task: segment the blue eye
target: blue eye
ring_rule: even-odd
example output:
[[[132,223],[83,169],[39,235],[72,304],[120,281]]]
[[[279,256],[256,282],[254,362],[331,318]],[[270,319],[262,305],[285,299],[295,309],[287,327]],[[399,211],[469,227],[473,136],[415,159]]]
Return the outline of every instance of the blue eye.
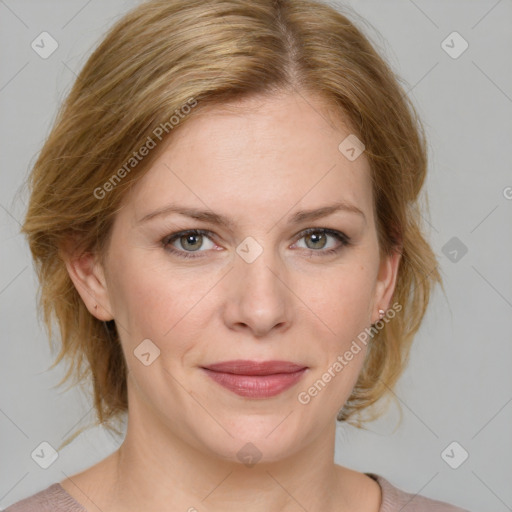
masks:
[[[212,232],[198,229],[193,229],[171,234],[165,237],[162,241],[165,250],[182,258],[199,258],[203,255],[193,253],[206,252],[203,247],[205,239],[209,241],[211,245],[205,249],[211,249],[213,245],[211,238]],[[350,245],[350,238],[343,233],[338,231],[324,228],[309,228],[298,235],[296,240],[308,239],[312,241],[313,247],[306,245],[305,250],[309,251],[310,255],[317,256],[328,256],[339,252],[346,246]],[[328,244],[329,237],[335,239],[338,243],[332,247],[325,249]],[[177,244],[181,245],[181,249],[175,246]]]

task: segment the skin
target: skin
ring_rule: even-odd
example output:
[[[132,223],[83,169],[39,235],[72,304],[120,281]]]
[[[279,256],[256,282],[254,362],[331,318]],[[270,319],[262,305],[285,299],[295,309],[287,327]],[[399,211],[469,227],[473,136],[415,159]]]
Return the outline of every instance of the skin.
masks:
[[[127,363],[129,405],[127,434],[120,448],[100,463],[61,482],[62,486],[89,510],[115,511],[166,510],[191,510],[300,511],[378,511],[381,500],[380,485],[362,473],[334,464],[336,415],[349,396],[364,362],[366,347],[306,405],[299,403],[297,393],[308,389],[351,344],[357,335],[379,319],[378,309],[388,309],[398,274],[399,252],[380,261],[368,160],[363,155],[351,162],[337,148],[351,132],[348,125],[332,121],[321,98],[309,94],[285,93],[239,101],[228,108],[212,107],[180,126],[145,176],[125,198],[115,220],[104,266],[93,254],[66,257],[68,272],[90,312],[101,320],[116,319]],[[199,366],[232,359],[287,360],[309,367],[296,386],[268,400],[243,398],[222,387],[206,376]],[[232,219],[233,228],[172,213],[140,223],[142,216],[172,203],[217,212]],[[344,211],[294,225],[287,220],[299,210],[320,208],[341,200],[356,206],[365,216]],[[200,256],[188,260],[168,251],[160,241],[168,235],[190,229],[207,229],[212,236],[172,242],[175,250]],[[150,339],[160,350],[160,356],[146,367],[133,353],[143,339]],[[238,255],[235,249],[248,237],[254,238],[264,251],[250,264]],[[263,454],[260,461],[251,468],[241,463],[236,454],[249,441]],[[334,236],[299,235],[307,228],[329,228],[349,235],[352,244],[343,247]],[[324,251],[340,246],[339,252],[328,255]]]

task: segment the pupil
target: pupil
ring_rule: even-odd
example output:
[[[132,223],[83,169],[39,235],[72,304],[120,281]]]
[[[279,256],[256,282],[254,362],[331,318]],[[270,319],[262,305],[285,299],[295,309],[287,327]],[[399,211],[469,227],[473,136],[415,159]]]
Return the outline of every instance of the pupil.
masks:
[[[321,239],[326,236],[325,235],[324,233],[317,234],[319,233],[315,234],[311,234],[310,236],[312,240],[313,244],[317,244],[322,241]],[[322,245],[321,242],[320,245]],[[319,247],[314,247],[317,248]]]
[[[185,239],[185,249],[186,247],[189,243],[193,246],[194,244],[194,240],[201,237],[203,235],[197,235],[193,234],[191,235],[186,235],[181,239]],[[197,250],[201,244],[199,242],[199,246],[197,246],[197,241],[196,243],[196,247],[189,247],[188,248],[194,250]]]

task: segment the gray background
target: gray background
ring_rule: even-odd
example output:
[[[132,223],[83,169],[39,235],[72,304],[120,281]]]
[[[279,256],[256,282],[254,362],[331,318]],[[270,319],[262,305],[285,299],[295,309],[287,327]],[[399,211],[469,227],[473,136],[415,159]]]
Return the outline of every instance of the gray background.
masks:
[[[401,426],[397,428],[398,410],[393,405],[386,416],[361,430],[346,426],[338,428],[336,462],[361,471],[378,473],[405,490],[456,504],[474,512],[482,510],[512,511],[512,373],[509,369],[512,358],[510,323],[512,308],[512,187],[511,145],[512,135],[512,1],[355,0],[344,3],[365,19],[366,23],[351,16],[385,55],[395,70],[403,77],[425,123],[430,141],[430,173],[427,184],[431,207],[429,237],[440,260],[447,293],[447,300],[438,287],[412,352],[410,365],[394,391],[405,415]],[[57,108],[96,43],[112,23],[138,2],[117,0],[57,1],[0,0],[0,173],[0,236],[2,264],[0,270],[1,359],[0,418],[0,507],[4,507],[101,460],[118,446],[114,439],[101,428],[89,430],[60,452],[58,460],[45,471],[32,460],[31,453],[43,440],[57,447],[71,429],[93,421],[93,412],[87,397],[75,390],[56,389],[64,368],[46,371],[53,359],[42,325],[38,323],[35,302],[37,286],[28,248],[19,231],[27,197],[18,191],[53,122]],[[48,32],[60,43],[57,51],[44,61],[29,46],[43,30]],[[448,466],[440,454],[454,440],[469,452],[469,458],[455,470]],[[466,51],[453,60],[440,45],[455,30],[470,44]],[[453,236],[468,248],[466,254],[455,262],[449,258]],[[452,461],[461,456],[455,449]]]

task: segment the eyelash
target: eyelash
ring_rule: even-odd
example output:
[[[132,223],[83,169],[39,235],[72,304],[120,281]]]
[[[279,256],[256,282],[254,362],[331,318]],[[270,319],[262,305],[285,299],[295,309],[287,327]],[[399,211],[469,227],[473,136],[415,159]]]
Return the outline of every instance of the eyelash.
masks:
[[[298,241],[308,235],[314,233],[319,233],[333,236],[342,244],[335,248],[326,250],[322,250],[306,249],[314,256],[327,256],[335,254],[339,252],[344,248],[351,245],[350,237],[341,232],[325,228],[308,228],[300,233],[296,241]],[[186,259],[199,258],[204,257],[195,255],[190,251],[177,250],[170,245],[176,240],[186,235],[202,235],[211,239],[211,232],[206,230],[196,229],[192,229],[171,234],[161,240],[165,250],[182,258]],[[206,252],[204,251],[193,251],[196,252]]]

